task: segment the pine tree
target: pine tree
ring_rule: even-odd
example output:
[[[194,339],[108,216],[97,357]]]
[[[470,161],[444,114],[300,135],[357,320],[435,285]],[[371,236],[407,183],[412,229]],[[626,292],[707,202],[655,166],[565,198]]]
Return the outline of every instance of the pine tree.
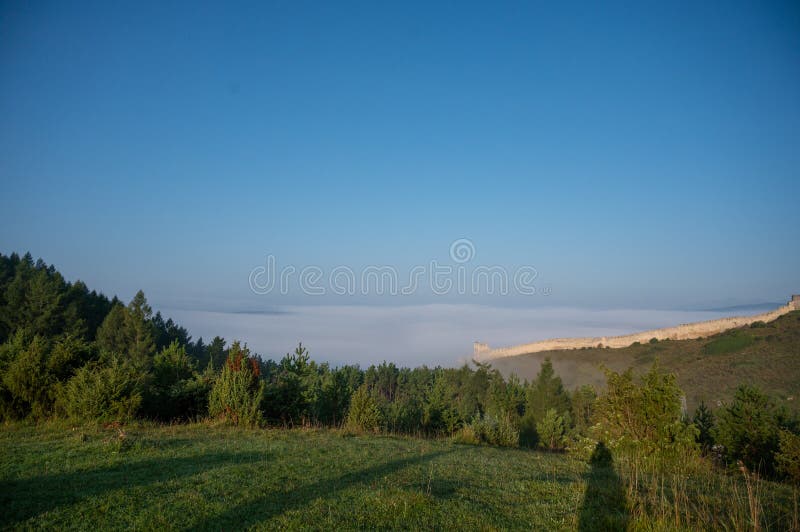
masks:
[[[710,449],[714,443],[713,433],[714,425],[714,416],[712,411],[706,406],[704,402],[701,402],[695,411],[692,422],[698,430],[697,442],[699,443],[704,450]]]
[[[535,380],[531,384],[528,389],[526,411],[537,421],[542,420],[550,408],[555,409],[558,414],[563,415],[568,414],[570,410],[570,402],[569,397],[563,386],[561,378],[555,372],[550,358],[545,358]]]
[[[357,389],[351,398],[350,405],[347,416],[346,426],[352,430],[374,432],[379,431],[382,421],[381,414],[379,409],[366,384],[364,384]]]

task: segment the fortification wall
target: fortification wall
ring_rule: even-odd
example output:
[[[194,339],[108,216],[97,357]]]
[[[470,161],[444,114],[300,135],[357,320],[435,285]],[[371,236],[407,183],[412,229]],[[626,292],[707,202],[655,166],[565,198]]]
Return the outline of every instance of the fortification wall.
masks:
[[[602,347],[618,348],[627,347],[636,342],[645,343],[654,338],[661,340],[680,340],[702,338],[723,332],[730,329],[749,325],[757,321],[770,322],[789,312],[800,309],[800,297],[794,295],[791,301],[775,310],[751,316],[723,318],[646,331],[627,335],[602,337],[564,338],[551,339],[520,345],[492,349],[486,343],[474,342],[474,358],[478,361],[483,361],[544,351]]]

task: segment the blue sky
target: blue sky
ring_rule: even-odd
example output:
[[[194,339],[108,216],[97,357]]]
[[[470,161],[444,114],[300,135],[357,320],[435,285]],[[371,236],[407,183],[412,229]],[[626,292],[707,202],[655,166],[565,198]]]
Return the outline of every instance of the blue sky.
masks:
[[[469,237],[477,251],[473,264],[533,265],[552,294],[546,297],[451,296],[443,301],[500,305],[678,309],[784,300],[800,283],[800,8],[792,2],[613,3],[375,3],[87,3],[0,2],[0,252],[28,251],[54,264],[68,276],[127,299],[140,287],[156,305],[191,310],[237,310],[299,305],[364,303],[388,305],[439,301],[425,292],[408,298],[309,298],[299,294],[256,296],[248,288],[248,274],[272,253],[281,264],[336,266],[392,265],[402,271],[434,259],[446,261],[451,241]]]

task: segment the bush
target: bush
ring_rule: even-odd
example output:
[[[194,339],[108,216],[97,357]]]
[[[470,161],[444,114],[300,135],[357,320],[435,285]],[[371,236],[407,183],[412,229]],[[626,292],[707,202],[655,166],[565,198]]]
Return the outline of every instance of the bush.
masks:
[[[736,390],[733,401],[719,411],[715,437],[716,442],[723,446],[726,460],[731,463],[741,460],[750,470],[768,474],[774,473],[774,454],[779,449],[780,415],[773,401],[755,387],[743,385]]]
[[[520,436],[519,432],[508,417],[483,416],[485,417],[476,418],[470,425],[470,429],[481,443],[506,447],[518,447],[520,440]]]
[[[104,364],[92,363],[80,368],[71,379],[60,388],[57,401],[58,409],[71,418],[79,420],[124,421],[131,419],[136,413],[142,400],[141,390],[142,386],[142,377],[131,364],[115,356],[107,360]]]
[[[166,347],[153,358],[152,380],[143,401],[142,414],[148,417],[162,420],[183,419],[190,419],[203,415],[208,412],[208,398],[210,391],[210,378],[198,376],[195,371],[195,361],[187,355],[185,347],[175,341]]]
[[[564,419],[557,413],[555,409],[549,409],[544,417],[537,425],[537,429],[540,440],[540,446],[546,450],[555,451],[559,451],[564,449],[566,445],[566,436],[564,423]]]
[[[52,402],[51,391],[52,379],[46,367],[47,347],[43,338],[36,336],[29,342],[25,342],[23,336],[19,334],[12,340],[10,351],[15,351],[14,356],[8,365],[2,377],[3,387],[11,394],[13,409],[21,416],[28,412],[34,417],[44,417],[50,410]]]
[[[480,438],[472,424],[464,424],[459,431],[457,431],[453,437],[453,441],[457,443],[473,445],[479,445],[481,442]]]
[[[521,418],[519,426],[519,437],[520,445],[525,447],[534,448],[538,446],[540,438],[537,429],[536,419],[532,413],[528,412]]]
[[[790,481],[796,484],[800,484],[800,436],[783,429],[779,434],[779,452],[775,455],[776,467],[777,471]]]
[[[708,355],[717,355],[733,353],[743,349],[754,343],[754,338],[748,334],[743,333],[740,331],[736,330],[717,338],[706,344],[703,348],[704,353]]]
[[[257,359],[249,357],[249,351],[246,346],[242,347],[236,340],[230,348],[228,358],[209,395],[209,416],[217,418],[223,418],[232,423],[253,426],[258,425],[262,419],[261,404],[264,393],[264,383],[259,379],[260,371]]]
[[[691,425],[686,425],[682,420],[682,390],[677,386],[675,374],[661,374],[656,363],[643,378],[640,386],[634,383],[631,369],[621,374],[606,370],[607,388],[605,393],[598,398],[596,405],[597,439],[604,441],[611,447],[634,447],[648,454],[657,454],[661,456],[686,453],[696,448],[695,438],[697,430]]]
[[[346,428],[360,432],[379,432],[382,422],[382,418],[381,413],[376,402],[369,392],[367,385],[363,384],[352,395],[346,421]]]

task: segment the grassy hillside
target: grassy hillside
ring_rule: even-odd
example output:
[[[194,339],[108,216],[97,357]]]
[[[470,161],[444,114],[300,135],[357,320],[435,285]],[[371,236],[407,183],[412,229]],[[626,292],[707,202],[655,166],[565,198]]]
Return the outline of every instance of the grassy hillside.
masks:
[[[0,528],[163,529],[289,529],[418,528],[584,530],[632,528],[717,527],[748,529],[747,496],[739,475],[730,481],[717,474],[705,474],[688,483],[683,475],[677,485],[659,478],[648,483],[640,474],[634,491],[613,468],[593,465],[572,456],[513,449],[460,445],[449,442],[382,436],[348,436],[333,430],[247,430],[203,424],[167,426],[131,426],[123,428],[76,428],[60,422],[42,425],[5,425],[0,431]],[[792,492],[788,486],[762,482],[758,488],[761,525],[767,529],[786,529],[792,527]],[[664,494],[647,495],[648,485],[667,489]]]
[[[618,371],[632,367],[638,372],[644,372],[657,358],[663,368],[677,374],[679,383],[687,395],[688,407],[693,408],[701,399],[714,406],[718,401],[728,400],[737,385],[743,383],[754,384],[771,394],[781,403],[796,411],[800,408],[800,311],[794,311],[772,322],[760,326],[737,329],[704,339],[656,342],[616,349],[585,349],[543,352],[494,360],[491,364],[506,376],[513,372],[524,379],[532,379],[536,374],[543,358],[550,357],[556,370],[570,389],[583,383],[602,387],[605,381],[602,366]]]

